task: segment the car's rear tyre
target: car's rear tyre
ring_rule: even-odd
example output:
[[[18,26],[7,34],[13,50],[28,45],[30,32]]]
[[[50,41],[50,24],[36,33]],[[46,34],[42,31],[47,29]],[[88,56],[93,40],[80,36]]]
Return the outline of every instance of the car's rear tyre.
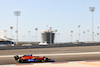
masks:
[[[20,58],[19,63],[23,63],[23,59],[22,61]]]

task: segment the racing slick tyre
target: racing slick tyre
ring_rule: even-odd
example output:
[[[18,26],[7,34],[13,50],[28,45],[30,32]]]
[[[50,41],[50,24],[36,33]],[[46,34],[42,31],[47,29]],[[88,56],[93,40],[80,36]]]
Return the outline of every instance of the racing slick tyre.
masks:
[[[19,58],[19,56],[17,55],[13,57],[16,59],[14,60],[18,60]]]
[[[20,58],[19,63],[23,63],[23,59],[22,61]]]
[[[44,58],[44,61],[47,62],[50,60],[48,58]]]

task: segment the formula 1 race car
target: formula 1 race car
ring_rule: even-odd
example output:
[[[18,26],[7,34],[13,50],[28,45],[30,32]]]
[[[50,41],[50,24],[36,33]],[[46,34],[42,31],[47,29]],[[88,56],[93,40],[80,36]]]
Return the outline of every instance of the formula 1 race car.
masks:
[[[55,62],[55,61],[48,58],[44,56],[42,57],[38,56],[26,55],[20,57],[17,55],[15,56],[14,57],[14,58],[17,62],[22,63],[30,62],[28,63],[33,62]]]

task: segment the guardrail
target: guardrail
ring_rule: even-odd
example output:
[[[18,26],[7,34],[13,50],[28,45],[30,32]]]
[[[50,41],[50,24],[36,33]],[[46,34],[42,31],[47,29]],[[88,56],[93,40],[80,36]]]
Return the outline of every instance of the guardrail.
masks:
[[[58,44],[46,45],[42,46],[41,44],[41,46],[37,45],[27,46],[4,46],[0,47],[0,50],[6,50],[19,49],[28,49],[41,48],[47,48],[60,47],[72,47],[85,46],[93,46],[100,45],[99,43],[94,43],[96,44],[90,43],[86,44]]]

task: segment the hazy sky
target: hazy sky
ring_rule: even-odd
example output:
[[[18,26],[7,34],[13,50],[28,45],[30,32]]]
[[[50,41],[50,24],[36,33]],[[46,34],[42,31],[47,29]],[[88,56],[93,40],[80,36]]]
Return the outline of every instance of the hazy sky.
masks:
[[[90,31],[89,37],[91,41],[91,31],[92,27],[91,20],[92,13],[90,12],[89,7],[95,7],[94,18],[94,30],[96,35],[98,31],[100,32],[100,28],[99,30],[97,29],[98,25],[100,27],[100,0],[0,0],[0,30],[7,30],[7,34],[6,32],[7,37],[11,37],[11,31],[10,26],[13,26],[12,34],[14,39],[16,38],[15,29],[16,31],[16,16],[14,16],[14,11],[21,11],[21,13],[18,20],[19,25],[19,38],[20,42],[22,40],[29,41],[29,35],[28,31],[30,31],[30,38],[33,42],[34,41],[36,40],[35,36],[36,36],[35,28],[38,28],[37,34],[38,36],[37,40],[40,41],[41,41],[41,30],[48,29],[49,29],[50,26],[51,28],[52,26],[53,30],[57,30],[59,31],[55,34],[60,33],[60,35],[57,35],[56,41],[63,42],[70,42],[71,40],[71,36],[70,38],[71,32],[69,31],[73,30],[73,41],[75,41],[79,39],[78,32],[79,32],[78,25],[81,25],[80,29],[81,35],[81,41],[83,41],[85,37],[86,42],[87,40],[87,30],[91,30]],[[83,34],[83,31],[86,31],[85,36]],[[48,24],[48,27],[45,27],[47,26]],[[23,37],[24,36],[26,37]],[[97,38],[96,39],[97,41]]]

